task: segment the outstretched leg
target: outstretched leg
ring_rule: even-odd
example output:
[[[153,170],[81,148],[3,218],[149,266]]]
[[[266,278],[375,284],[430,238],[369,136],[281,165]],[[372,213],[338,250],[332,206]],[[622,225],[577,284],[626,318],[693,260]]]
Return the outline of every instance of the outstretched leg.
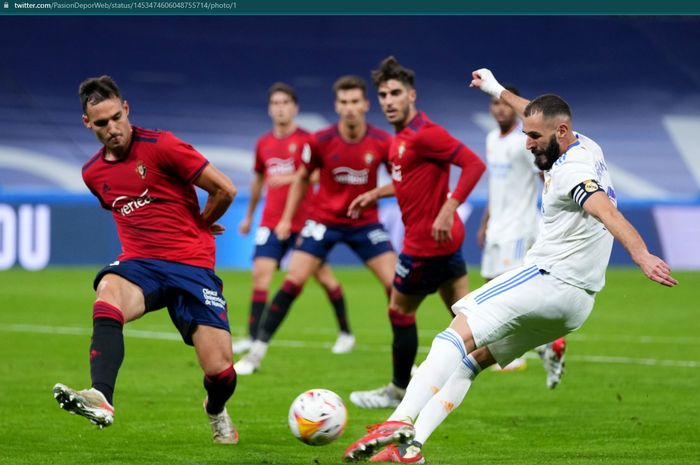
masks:
[[[96,291],[96,300],[93,306],[93,331],[90,348],[91,389],[76,390],[60,383],[54,386],[53,393],[61,408],[85,417],[102,428],[111,425],[114,417],[113,396],[118,372],[124,357],[123,326],[126,322],[134,320],[143,315],[145,308],[143,292],[139,286],[114,273],[107,273],[101,278]]]

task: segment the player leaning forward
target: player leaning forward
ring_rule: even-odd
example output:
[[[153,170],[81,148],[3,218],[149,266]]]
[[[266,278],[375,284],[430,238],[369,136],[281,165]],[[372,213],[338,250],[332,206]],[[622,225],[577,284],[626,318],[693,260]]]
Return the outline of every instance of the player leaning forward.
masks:
[[[554,95],[543,95],[530,102],[506,91],[486,68],[473,72],[472,85],[512,106],[522,118],[527,147],[535,156],[536,165],[546,174],[542,197],[543,222],[536,242],[527,254],[524,266],[501,275],[458,301],[452,308],[456,316],[449,328],[436,336],[427,358],[409,384],[404,399],[388,419],[349,447],[343,455],[347,461],[369,458],[380,446],[389,445],[372,460],[408,463],[424,463],[420,447],[449,413],[443,405],[459,406],[475,378],[481,370],[495,363],[504,366],[528,350],[578,329],[592,312],[595,296],[602,288],[614,238],[621,242],[634,261],[648,278],[668,287],[677,284],[665,262],[650,253],[637,231],[616,208],[614,191],[601,148],[592,140],[573,131],[570,109],[564,100]]]
[[[204,386],[207,392],[204,408],[210,420],[215,442],[235,445],[239,437],[224,406],[236,387],[236,374],[233,368],[227,307],[222,291],[222,281],[214,274],[215,254],[214,236],[223,233],[224,227],[214,222],[224,214],[237,192],[231,181],[194,149],[168,132],[147,130],[129,124],[129,104],[123,99],[115,82],[108,75],[83,81],[79,90],[85,126],[93,131],[103,146],[83,167],[83,180],[104,208],[112,211],[123,251],[118,260],[102,269],[95,278],[96,299],[93,308],[93,329],[90,352],[91,389],[77,391],[59,383],[54,388],[54,395],[62,408],[85,417],[100,427],[111,426],[114,417],[113,396],[118,371],[124,357],[123,324],[140,318],[144,313],[165,307],[186,344],[194,346],[200,366],[204,372]],[[194,186],[202,188],[209,196],[201,213]]]

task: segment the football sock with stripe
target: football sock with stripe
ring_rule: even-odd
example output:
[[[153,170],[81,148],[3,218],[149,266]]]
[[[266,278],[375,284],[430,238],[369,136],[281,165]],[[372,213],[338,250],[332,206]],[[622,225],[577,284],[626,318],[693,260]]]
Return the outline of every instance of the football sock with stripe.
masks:
[[[444,385],[427,403],[419,413],[418,418],[415,424],[415,439],[423,444],[429,438],[432,433],[445,419],[450,414],[460,405],[467,393],[479,371],[478,364],[472,359],[472,368],[462,363],[456,369]],[[476,373],[473,368],[476,368]]]
[[[420,366],[408,386],[403,400],[388,420],[406,420],[415,421],[422,409],[435,394],[441,389],[467,356],[466,351],[461,337],[454,329],[448,328],[437,335],[434,339],[427,358]]]
[[[249,329],[249,334],[252,339],[256,339],[261,319],[267,302],[268,296],[267,290],[261,290],[255,289],[251,297],[251,309],[248,323]]]
[[[203,384],[208,394],[206,408],[207,414],[216,415],[222,411],[227,401],[233,394],[235,390],[237,382],[237,376],[234,368],[232,364],[231,366],[216,375],[210,376],[205,375]]]
[[[286,279],[270,304],[268,309],[258,331],[258,335],[257,339],[265,343],[269,342],[272,337],[282,323],[296,297],[300,294],[302,287]]]
[[[340,331],[347,333],[351,333],[347,319],[347,314],[344,296],[341,286],[339,285],[335,290],[326,289],[327,295],[334,309]]]
[[[389,308],[389,314],[393,335],[392,351],[393,361],[393,374],[392,383],[399,388],[405,389],[409,384],[411,377],[411,370],[415,361],[418,347],[418,340],[415,314],[408,315],[404,314],[393,308]]]
[[[122,312],[117,308],[103,301],[97,301],[93,306],[93,330],[90,347],[90,368],[92,387],[102,392],[109,403],[113,405],[113,396],[118,372],[124,358],[124,351],[123,330],[124,320]]]

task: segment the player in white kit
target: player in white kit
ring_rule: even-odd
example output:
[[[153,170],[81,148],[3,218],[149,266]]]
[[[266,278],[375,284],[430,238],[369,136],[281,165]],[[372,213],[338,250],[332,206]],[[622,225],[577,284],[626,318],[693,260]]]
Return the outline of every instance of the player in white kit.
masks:
[[[499,127],[489,132],[486,139],[487,170],[489,182],[489,196],[477,237],[478,244],[483,248],[481,267],[481,275],[488,281],[506,272],[523,265],[526,252],[534,244],[538,228],[537,195],[542,175],[535,165],[533,155],[526,147],[526,137],[522,131],[522,125],[514,109],[501,99],[492,97],[490,101],[490,112]],[[560,338],[536,348],[547,374],[546,384],[551,390],[558,385],[563,374],[566,343],[565,338]],[[501,370],[515,371],[526,368],[525,357],[517,357]],[[511,93],[519,96],[518,90],[512,86],[504,86]]]
[[[537,166],[546,173],[542,197],[542,223],[536,242],[527,254],[524,266],[501,275],[458,301],[452,307],[455,317],[450,327],[436,336],[428,356],[412,379],[401,403],[386,421],[371,428],[370,432],[351,445],[343,455],[347,461],[362,460],[374,454],[379,447],[386,446],[371,460],[405,463],[425,463],[420,449],[432,432],[462,401],[473,381],[481,370],[497,362],[503,366],[526,351],[578,329],[592,311],[595,295],[602,289],[614,237],[624,246],[632,259],[649,279],[669,287],[677,284],[665,262],[649,252],[641,236],[616,208],[615,193],[601,149],[594,141],[573,131],[570,109],[564,100],[554,95],[544,95],[530,102],[505,90],[487,68],[474,71],[471,85],[510,104],[523,119],[523,132],[527,135],[526,146],[535,156]]]
[[[525,254],[534,242],[537,232],[537,196],[540,177],[534,163],[533,155],[525,148],[525,136],[522,132],[522,127],[514,110],[501,99],[492,98],[490,104],[490,112],[499,126],[488,133],[486,140],[486,152],[489,187],[488,194],[488,203],[478,233],[478,242],[483,248],[481,271],[483,277],[490,280],[510,270],[522,265]],[[513,87],[506,87],[510,92],[519,95],[518,91]]]

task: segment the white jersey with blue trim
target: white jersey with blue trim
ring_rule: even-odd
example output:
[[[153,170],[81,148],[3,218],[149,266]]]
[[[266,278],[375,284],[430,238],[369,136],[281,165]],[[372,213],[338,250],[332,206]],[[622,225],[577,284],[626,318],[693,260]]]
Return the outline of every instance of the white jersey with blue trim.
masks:
[[[501,135],[500,129],[494,129],[486,137],[486,152],[489,186],[489,216],[486,240],[490,243],[500,243],[535,236],[538,227],[537,208],[537,199],[539,180],[533,154],[526,149],[526,137],[522,132],[522,126],[518,123],[508,134]]]
[[[557,278],[572,285],[591,291],[598,292],[604,287],[606,270],[612,249],[613,237],[598,220],[586,212],[572,196],[572,190],[583,183],[587,192],[601,189],[606,192],[611,201],[616,204],[615,193],[602,150],[593,140],[581,134],[575,133],[577,141],[568,148],[545,174],[545,182],[542,194],[542,221],[538,237],[525,258],[525,264],[533,264]]]

